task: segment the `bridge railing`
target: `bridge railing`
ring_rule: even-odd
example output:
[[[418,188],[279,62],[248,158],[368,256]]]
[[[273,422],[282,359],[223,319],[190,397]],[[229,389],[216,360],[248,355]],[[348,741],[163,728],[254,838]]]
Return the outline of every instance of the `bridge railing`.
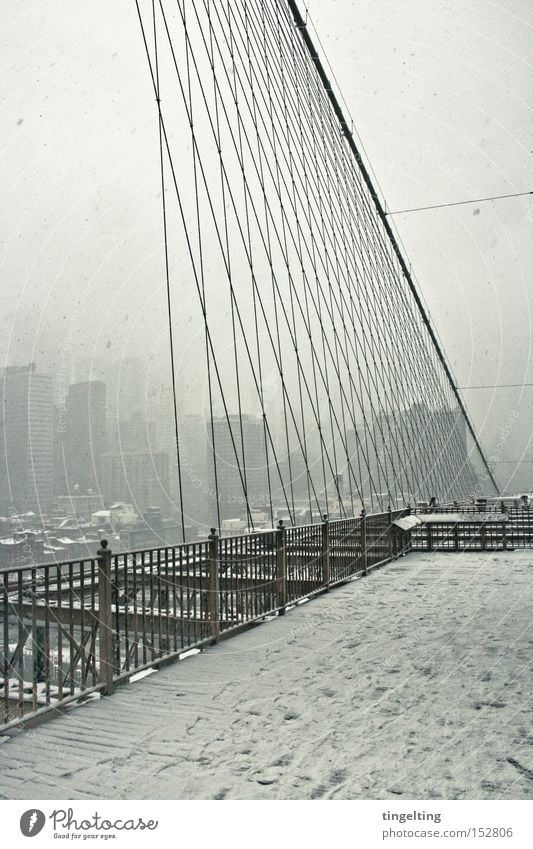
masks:
[[[59,704],[64,705],[102,689],[100,645],[102,607],[99,602],[99,566],[95,559],[2,571],[1,619],[2,623],[0,662],[2,714],[0,724],[9,725],[23,717],[38,716]]]
[[[495,499],[486,502],[472,503],[471,501],[461,502],[450,502],[435,505],[421,504],[411,508],[411,513],[415,515],[425,515],[434,513],[443,514],[453,514],[458,513],[463,514],[482,515],[487,513],[496,514],[506,513],[515,516],[526,516],[531,509],[530,504],[522,504],[519,498],[504,497],[499,499]]]
[[[54,564],[10,569],[2,573],[0,675],[0,727],[7,729],[67,708],[70,703],[108,693],[118,684],[147,669],[176,659],[190,649],[203,647],[271,614],[284,613],[291,605],[389,561],[400,552],[400,543],[393,521],[407,511],[389,512],[304,526],[286,527],[233,537],[218,538],[214,533],[205,541],[123,553],[112,553],[103,542],[97,558]]]
[[[529,507],[508,507],[505,512],[498,511],[474,512],[470,509],[447,511],[439,507],[435,509],[434,519],[431,514],[426,514],[423,524],[413,529],[411,535],[411,551],[470,551],[501,550],[521,548],[529,548],[533,546],[533,510]],[[451,513],[457,514],[447,517]]]
[[[533,546],[533,509],[512,506],[503,514],[473,512],[468,506],[463,509],[436,507],[437,516],[411,531],[403,532],[393,523],[409,511],[400,510],[297,527],[284,527],[238,536],[220,538],[213,533],[206,541],[114,554],[103,544],[97,558],[9,569],[1,573],[0,628],[0,726],[4,729],[44,717],[77,701],[112,692],[116,685],[145,670],[175,660],[188,650],[204,647],[272,614],[283,613],[294,604],[389,561],[405,551],[493,550]],[[460,521],[446,514],[463,513]]]

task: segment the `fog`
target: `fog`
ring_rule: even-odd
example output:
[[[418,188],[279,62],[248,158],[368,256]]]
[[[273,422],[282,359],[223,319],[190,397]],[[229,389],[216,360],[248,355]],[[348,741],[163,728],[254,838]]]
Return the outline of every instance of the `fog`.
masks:
[[[106,383],[107,453],[143,452],[171,455],[175,444],[162,209],[158,113],[134,2],[84,3],[53,0],[9,5],[2,37],[3,120],[2,129],[2,333],[0,354],[3,366],[35,363],[38,371],[52,376],[56,410],[66,403],[70,384],[94,379]],[[378,348],[374,353],[374,374],[356,384],[349,361],[338,360],[339,384],[329,384],[336,353],[323,351],[316,363],[330,363],[330,372],[304,395],[299,420],[289,407],[298,393],[300,369],[293,336],[332,334],[341,321],[342,304],[306,320],[304,307],[290,316],[291,280],[269,280],[262,316],[249,277],[246,244],[271,238],[271,265],[279,271],[285,264],[312,279],[318,262],[308,235],[299,255],[296,236],[282,238],[283,215],[250,214],[248,237],[237,229],[253,198],[261,199],[260,176],[250,177],[250,198],[241,190],[232,208],[210,140],[218,96],[193,79],[181,102],[168,45],[159,58],[162,106],[174,172],[165,158],[169,272],[177,400],[186,455],[200,438],[214,440],[215,431],[198,438],[200,423],[240,412],[259,421],[264,407],[271,413],[269,431],[260,437],[284,463],[302,437],[300,421],[308,422],[314,488],[327,495],[337,471],[348,481],[355,472],[332,458],[350,430],[357,435],[367,411],[407,410],[426,398],[425,383],[411,368],[416,359],[414,336],[402,351],[399,326],[391,332],[392,318],[376,300],[353,319],[362,335],[383,340],[391,370],[383,390],[377,379]],[[531,165],[530,36],[533,15],[526,1],[492,5],[416,1],[404,6],[383,2],[313,2],[307,6],[321,43],[388,211],[531,190]],[[533,463],[506,463],[531,457],[532,387],[479,390],[469,386],[533,383],[531,359],[531,196],[393,216],[406,256],[501,489],[533,490]],[[225,160],[227,182],[237,186],[240,178],[238,143],[218,114],[221,146],[237,151]],[[193,173],[194,153],[188,126],[187,95],[195,100],[195,134],[205,173]],[[175,509],[178,498],[176,471],[154,463],[155,472]],[[213,373],[209,375],[200,291],[204,285],[209,314]],[[361,393],[352,420],[341,425],[345,386]],[[188,244],[180,217],[203,220],[202,240]],[[328,421],[329,435],[319,438],[314,408],[326,410],[335,408],[339,421]],[[440,377],[434,382],[434,410],[456,406]],[[232,98],[232,69],[219,60],[220,97]],[[270,277],[268,256],[255,254],[254,274],[263,280]],[[61,453],[67,489],[85,487]],[[211,193],[219,222],[227,218],[227,232],[209,223]],[[191,26],[190,52],[202,53],[201,34]],[[281,355],[288,364],[284,392],[276,377]],[[252,106],[240,126],[242,137],[253,130]],[[376,469],[370,490],[377,493],[387,469]],[[277,176],[290,184],[290,161],[285,157]],[[201,514],[201,487],[186,512]],[[182,188],[181,208],[171,190],[173,176]],[[278,165],[275,155],[263,153],[264,170]],[[304,471],[292,471],[304,490],[310,486]],[[240,138],[249,173],[254,155]],[[225,283],[229,257],[236,294]],[[396,486],[407,494],[416,492],[407,478]],[[210,76],[207,53],[200,62],[200,75]],[[319,220],[322,207],[313,199],[308,210]],[[92,487],[99,488],[101,472],[94,463]],[[356,332],[351,351],[366,351]],[[204,524],[221,518],[207,513],[199,518]],[[191,255],[202,277],[190,274]],[[288,307],[285,319],[278,311],[278,299]],[[367,492],[355,492],[358,510]],[[317,509],[332,508],[316,495]],[[169,19],[179,36],[178,14]],[[209,472],[196,470],[208,487]],[[140,4],[149,23],[150,4]],[[134,490],[120,497],[135,502]],[[183,43],[178,58],[185,68]],[[289,494],[278,495],[290,507]],[[206,187],[195,192],[195,179]]]

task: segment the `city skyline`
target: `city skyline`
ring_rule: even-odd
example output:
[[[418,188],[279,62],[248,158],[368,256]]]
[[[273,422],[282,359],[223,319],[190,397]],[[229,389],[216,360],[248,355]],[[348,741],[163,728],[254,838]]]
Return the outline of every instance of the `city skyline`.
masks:
[[[119,500],[133,504],[139,516],[150,507],[159,507],[165,516],[178,520],[182,496],[186,526],[204,529],[230,519],[250,519],[249,510],[263,511],[273,520],[273,510],[288,513],[307,504],[311,514],[338,510],[350,513],[366,504],[382,507],[386,502],[447,495],[433,487],[429,475],[425,494],[417,491],[407,472],[410,452],[420,451],[425,440],[434,438],[442,423],[448,440],[455,441],[458,467],[468,462],[466,429],[458,412],[435,409],[433,413],[419,405],[374,418],[370,428],[347,429],[345,441],[341,436],[336,447],[327,433],[308,432],[306,445],[288,444],[279,433],[273,437],[262,417],[244,410],[210,418],[198,413],[188,413],[186,408],[176,411],[181,454],[178,464],[172,388],[168,385],[151,386],[142,397],[142,358],[123,363],[109,362],[111,394],[102,367],[88,371],[78,366],[71,376],[98,378],[63,384],[63,394],[51,393],[58,376],[40,374],[33,364],[5,369],[4,378],[6,401],[2,432],[8,459],[4,481],[18,479],[10,497],[4,486],[1,502],[4,512],[48,511],[69,498],[95,494],[106,509]],[[21,466],[34,469],[33,491],[28,478],[18,487]],[[279,420],[281,410],[275,397],[268,415]],[[122,388],[117,380],[118,369],[128,376]],[[324,463],[335,455],[335,467],[327,470]],[[9,449],[16,434],[19,454]],[[471,469],[471,490],[475,492],[475,473]],[[32,443],[19,438],[27,430]],[[10,412],[10,402],[18,410],[15,418]],[[386,489],[381,482],[386,479],[393,482]],[[449,486],[453,485],[453,473],[450,469]]]

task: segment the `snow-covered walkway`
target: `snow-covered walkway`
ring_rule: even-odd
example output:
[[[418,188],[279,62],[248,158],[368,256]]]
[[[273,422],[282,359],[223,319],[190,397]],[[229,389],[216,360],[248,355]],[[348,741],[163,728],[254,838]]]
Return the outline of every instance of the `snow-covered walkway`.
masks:
[[[533,740],[531,735],[533,551],[491,554],[412,554],[358,581],[342,586],[271,621],[117,691],[112,698],[96,700],[38,728],[5,740],[0,747],[0,794],[16,799],[159,798],[317,799],[322,798],[531,798],[533,787]]]

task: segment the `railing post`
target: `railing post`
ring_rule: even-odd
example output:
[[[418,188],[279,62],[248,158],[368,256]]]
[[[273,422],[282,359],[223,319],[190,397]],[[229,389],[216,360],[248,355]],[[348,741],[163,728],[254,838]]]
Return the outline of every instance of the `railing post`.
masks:
[[[46,656],[45,647],[45,628],[41,626],[35,626],[32,630],[33,656],[33,679],[37,682],[41,683],[46,681],[45,666],[45,660]],[[6,663],[7,661],[7,653],[6,655]]]
[[[503,549],[506,550],[507,548],[507,524],[505,519],[502,524],[503,528],[502,533],[502,541]]]
[[[329,525],[328,516],[324,514],[321,530],[321,543],[322,565],[322,584],[329,590],[330,586],[330,556],[329,533]]]
[[[459,530],[458,523],[457,520],[454,526],[454,543],[455,551],[459,551]]]
[[[276,605],[279,610],[279,615],[285,615],[286,599],[286,560],[285,537],[285,530],[283,526],[283,520],[280,518],[276,532]]]
[[[400,554],[403,556],[411,551],[412,551],[412,547],[413,529],[406,531],[401,531],[400,538]],[[408,516],[412,515],[412,511],[410,502],[408,502],[405,509],[404,515]]]
[[[432,531],[432,527],[431,522],[426,523],[427,531],[427,548],[428,552],[433,550]]]
[[[104,539],[101,542],[101,549],[97,550],[98,564],[98,615],[100,658],[100,678],[104,685],[104,692],[107,696],[113,693],[113,677],[114,663],[112,609],[111,558],[112,553],[108,547],[108,541]]]
[[[211,528],[211,532],[208,539],[209,578],[208,589],[208,614],[210,625],[210,631],[213,642],[217,642],[220,636],[220,604],[219,579],[218,536],[215,528]]]
[[[387,509],[388,519],[388,527],[387,531],[388,541],[389,559],[391,562],[394,556],[393,545],[393,537],[392,514],[391,505],[389,504]]]
[[[486,527],[484,522],[483,522],[480,529],[481,546],[481,550],[484,551],[486,550]]]
[[[368,575],[368,565],[367,542],[367,536],[366,513],[364,507],[361,511],[361,554],[363,569],[363,575]]]

